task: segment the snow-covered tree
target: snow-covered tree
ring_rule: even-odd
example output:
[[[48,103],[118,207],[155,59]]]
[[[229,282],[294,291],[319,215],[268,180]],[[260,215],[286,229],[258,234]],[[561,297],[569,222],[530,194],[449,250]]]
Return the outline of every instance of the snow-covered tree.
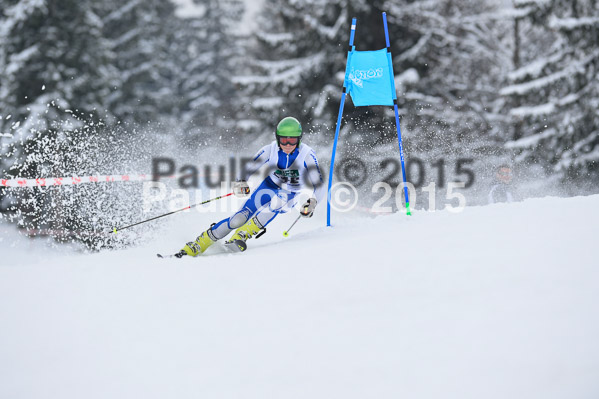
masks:
[[[105,116],[106,99],[110,92],[110,83],[115,74],[111,64],[111,54],[101,34],[102,22],[89,8],[89,1],[64,0],[30,0],[4,1],[6,6],[0,13],[0,108],[1,112],[0,125],[3,166],[8,174],[36,175],[40,166],[51,161],[38,159],[27,149],[28,143],[80,125],[80,118],[91,119]]]
[[[500,105],[497,94],[506,72],[511,65],[506,26],[499,3],[495,1],[466,0],[462,1],[448,0],[435,1],[426,0],[422,1],[388,1],[390,28],[396,40],[392,40],[396,78],[400,92],[399,101],[405,112],[407,125],[425,136],[447,137],[446,145],[453,141],[469,141],[481,137],[488,141],[489,136],[500,135],[503,127],[499,115]],[[440,142],[428,142],[430,146],[439,146]]]
[[[597,112],[599,105],[599,85],[598,74],[599,52],[599,4],[594,0],[555,0],[550,2],[535,0],[516,0],[515,5],[523,21],[543,30],[546,39],[541,56],[524,63],[510,74],[510,85],[502,89],[501,93],[512,106],[510,113],[514,126],[519,126],[508,146],[520,152],[519,160],[540,165],[549,173],[557,172],[562,178],[596,183],[599,179],[599,118]],[[539,49],[539,41],[528,44]],[[528,41],[529,37],[522,37],[522,42]]]
[[[100,16],[103,27],[103,36],[107,39],[114,54],[114,65],[118,71],[118,78],[112,82],[112,93],[107,97],[110,107],[119,121],[144,124],[158,120],[164,115],[170,115],[178,109],[179,103],[176,87],[179,61],[170,50],[175,42],[176,32],[180,28],[173,3],[169,1],[157,0],[128,0],[124,1],[104,0],[93,4],[95,12]]]
[[[235,80],[242,86],[247,105],[243,127],[253,133],[272,132],[275,125],[282,116],[293,115],[299,118],[308,130],[322,125],[330,129],[335,123],[340,99],[349,40],[351,16],[359,16],[367,21],[374,8],[365,1],[327,0],[292,1],[288,0],[267,0],[260,15],[249,51],[245,73]],[[361,25],[361,35],[355,40],[358,47],[371,50],[372,35],[367,23]],[[377,49],[385,47],[382,25],[379,21],[379,40]]]
[[[238,0],[219,1],[215,0],[208,0],[203,2],[204,13],[198,17],[186,18],[181,22],[183,28],[180,33],[178,48],[181,60],[179,82],[179,92],[182,103],[180,122],[188,133],[189,139],[194,139],[199,134],[227,136],[226,131],[233,132],[233,119],[238,111],[236,107],[237,92],[232,80],[243,57],[242,39],[239,28],[244,10],[243,2]]]
[[[156,0],[149,1],[133,0],[122,2],[107,0],[94,5],[104,22],[104,35],[109,39],[115,55],[115,65],[119,71],[119,78],[115,84],[115,90],[109,99],[119,121],[140,123],[155,122],[168,122],[174,129],[189,133],[188,138],[202,131],[215,131],[230,126],[229,117],[231,100],[235,95],[231,78],[235,75],[234,64],[241,52],[238,39],[233,30],[240,22],[244,7],[240,0],[217,1],[211,0],[200,3],[199,8],[204,11],[199,15],[177,16],[174,4],[170,1]]]
[[[84,169],[80,149],[85,147],[90,134],[107,115],[106,108],[112,80],[116,74],[112,64],[112,54],[102,36],[102,22],[90,8],[90,1],[60,0],[4,0],[0,16],[0,142],[0,174],[4,177],[19,177],[40,178],[61,176],[65,173],[78,174]],[[10,193],[5,192],[0,207],[11,210],[21,225],[33,228],[45,227],[54,229],[73,228],[76,217],[67,203],[68,192],[58,189],[31,189],[19,188]]]

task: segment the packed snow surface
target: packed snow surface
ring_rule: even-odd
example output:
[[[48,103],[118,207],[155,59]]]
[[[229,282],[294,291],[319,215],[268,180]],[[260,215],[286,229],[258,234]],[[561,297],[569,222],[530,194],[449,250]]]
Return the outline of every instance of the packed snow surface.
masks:
[[[198,213],[178,214],[155,242],[127,250],[78,255],[70,249],[46,249],[41,242],[15,238],[9,227],[3,226],[0,276],[0,398],[86,398],[436,398],[569,398],[599,398],[599,264],[596,244],[599,231],[599,196],[537,199],[516,203],[466,208],[462,213],[416,211],[412,217],[398,213],[369,219],[334,213],[332,229],[324,227],[324,206],[310,220],[300,220],[286,239],[281,234],[295,219],[294,213],[281,216],[269,226],[267,235],[250,242],[246,254],[226,254],[216,245],[200,258],[159,260],[155,252],[172,253],[214,221],[211,215]]]

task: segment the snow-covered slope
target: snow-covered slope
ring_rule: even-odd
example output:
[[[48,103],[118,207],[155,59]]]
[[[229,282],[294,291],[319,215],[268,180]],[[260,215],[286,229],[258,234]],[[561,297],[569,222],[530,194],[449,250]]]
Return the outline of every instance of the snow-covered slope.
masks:
[[[155,252],[172,252],[205,228],[214,217],[199,213],[173,216],[171,227],[154,242],[139,248],[86,255],[36,248],[39,244],[3,236],[0,275],[0,398],[412,398],[599,398],[599,264],[596,246],[599,229],[599,196],[562,199],[546,198],[517,203],[467,208],[460,214],[415,212],[412,217],[397,214],[371,219],[334,215],[335,227],[325,229],[323,208],[312,220],[300,220],[287,240],[281,234],[295,218],[286,214],[270,225],[268,235],[253,241],[245,254],[221,254],[216,247],[200,259],[156,260]]]

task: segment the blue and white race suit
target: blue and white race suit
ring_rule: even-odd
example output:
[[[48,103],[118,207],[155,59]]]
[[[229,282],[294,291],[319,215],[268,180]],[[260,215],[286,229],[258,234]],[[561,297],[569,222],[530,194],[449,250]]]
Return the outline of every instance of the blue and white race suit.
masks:
[[[253,158],[252,162],[248,165],[246,175],[242,177],[246,180],[258,171],[266,167],[269,174],[254,191],[250,197],[234,215],[215,224],[210,231],[216,240],[223,238],[233,230],[243,226],[251,217],[256,216],[256,220],[259,227],[266,227],[278,214],[287,212],[295,206],[300,192],[308,190],[312,195],[320,203],[324,197],[325,189],[324,181],[314,150],[306,144],[301,143],[290,155],[280,149],[277,142],[273,141],[272,143],[261,148]]]

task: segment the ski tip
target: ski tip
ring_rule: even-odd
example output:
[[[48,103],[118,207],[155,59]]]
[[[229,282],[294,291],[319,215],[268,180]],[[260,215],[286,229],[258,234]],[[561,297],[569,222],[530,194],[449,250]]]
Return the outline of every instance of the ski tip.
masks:
[[[175,254],[169,255],[163,255],[158,253],[156,254],[158,258],[165,258],[163,259],[170,258],[182,258],[183,256],[187,256],[187,253],[183,250]]]

